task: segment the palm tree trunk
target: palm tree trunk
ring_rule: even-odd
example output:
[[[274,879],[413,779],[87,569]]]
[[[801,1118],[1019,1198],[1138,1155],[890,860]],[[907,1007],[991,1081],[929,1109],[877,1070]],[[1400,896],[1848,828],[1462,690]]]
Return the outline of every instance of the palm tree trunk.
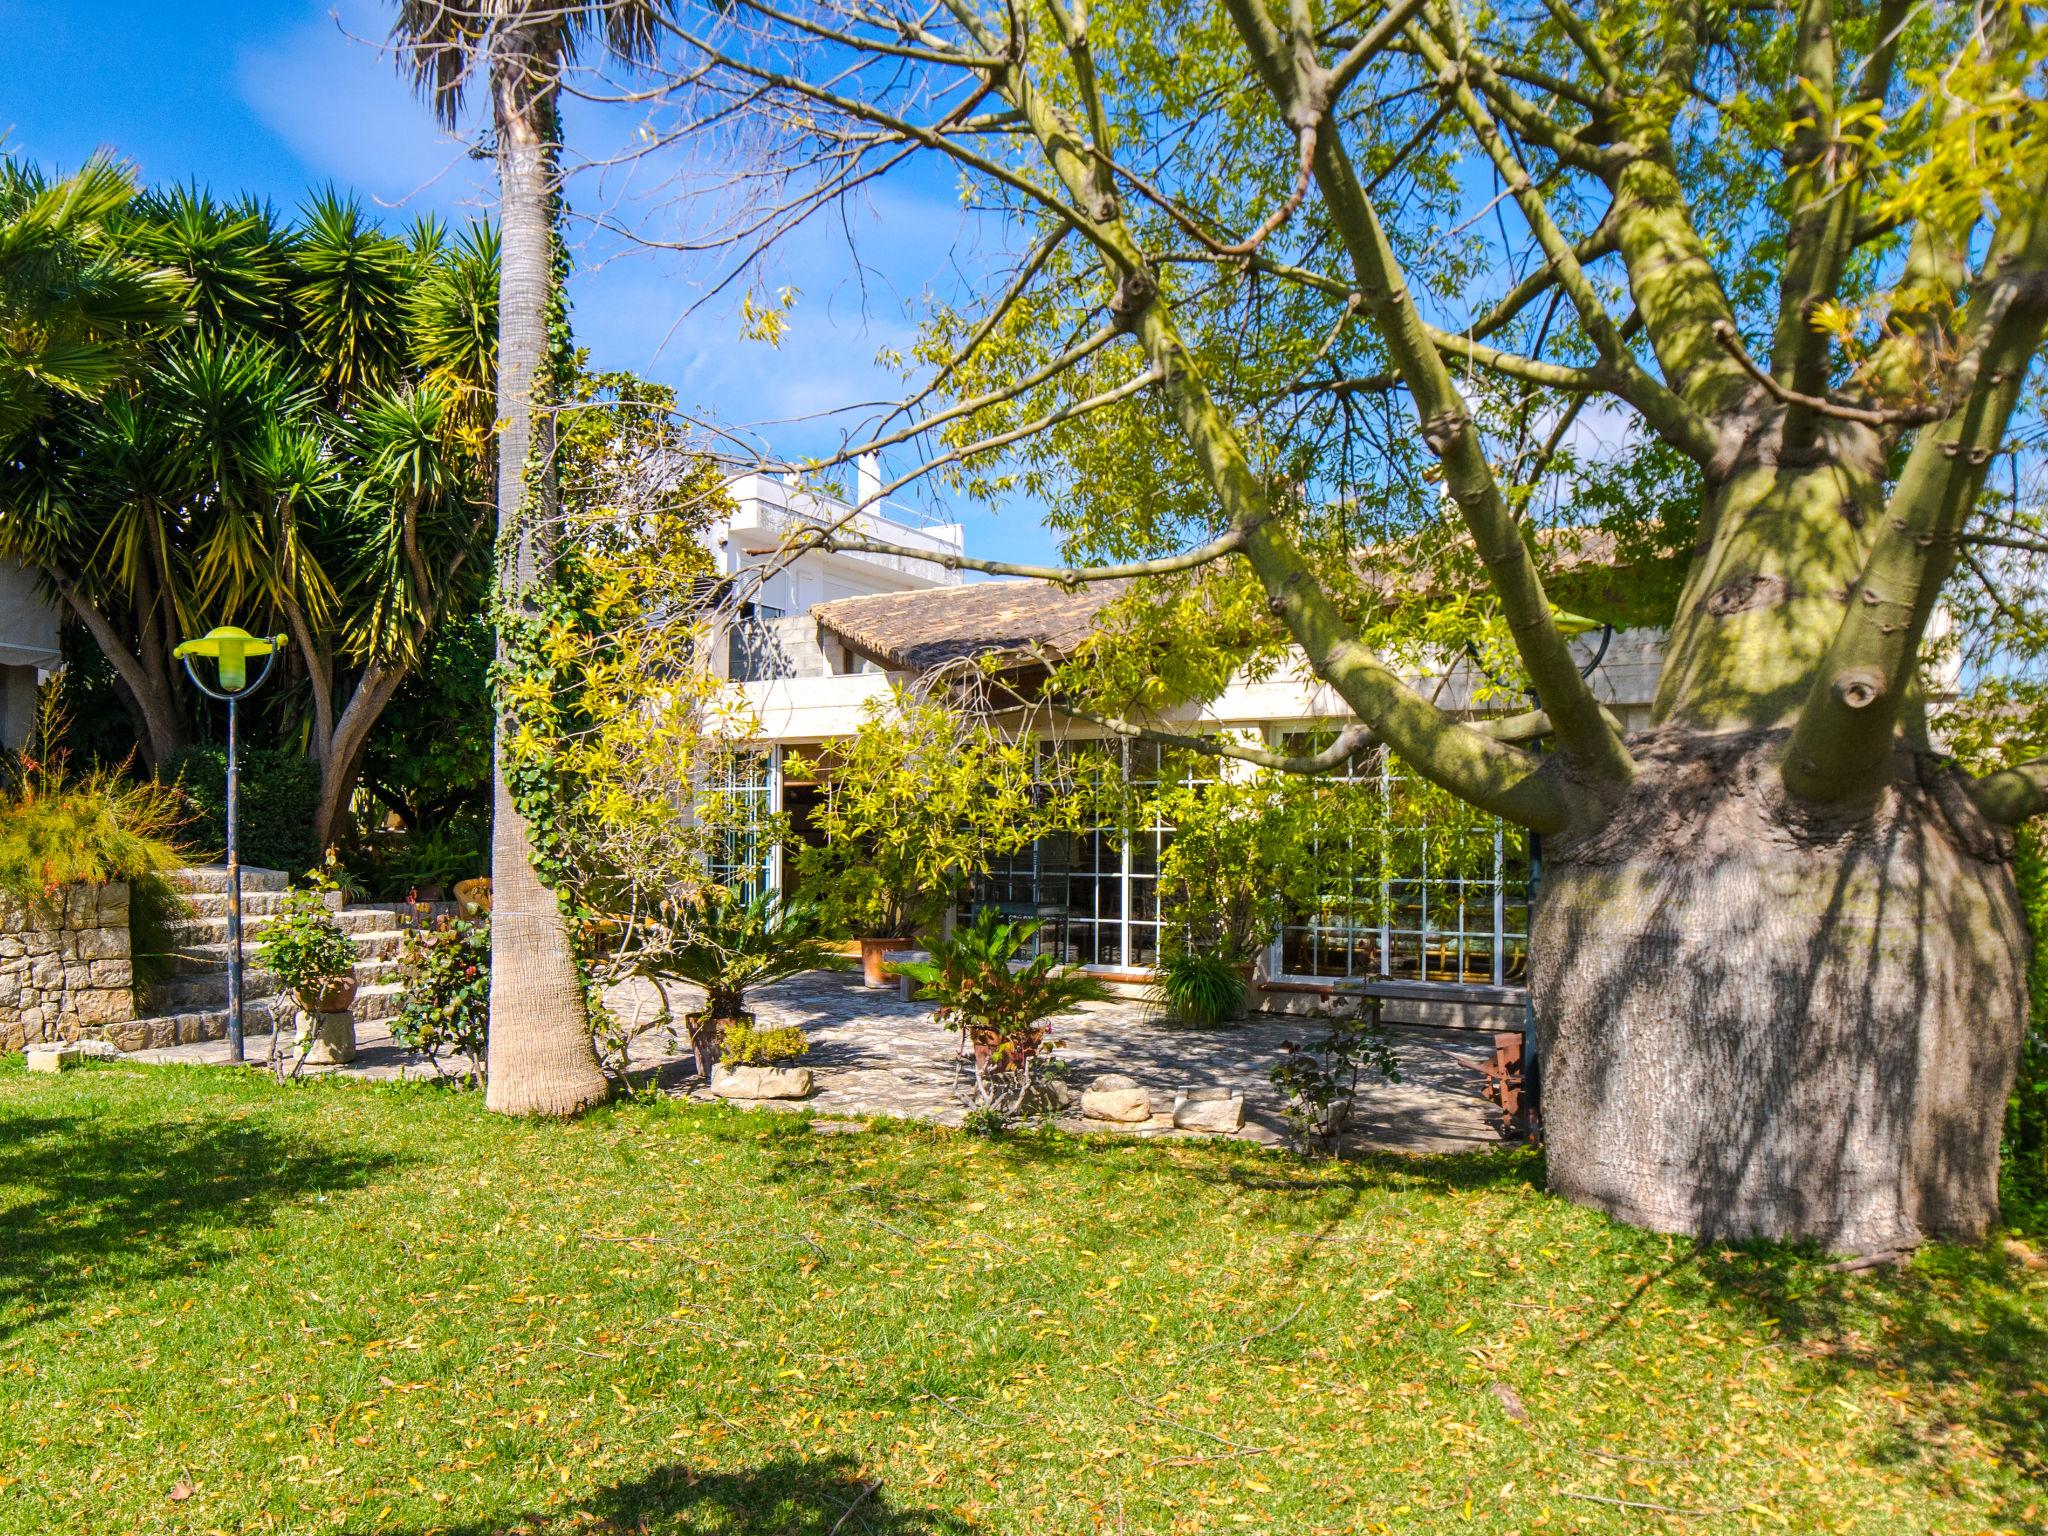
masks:
[[[559,902],[534,869],[531,839],[504,778],[505,722],[499,715],[494,746],[492,865],[492,971],[487,1054],[487,1107],[508,1114],[571,1116],[607,1097],[608,1086],[592,1046],[581,988]],[[501,600],[519,601],[539,571],[541,533],[522,517],[534,422],[535,384],[547,338],[547,307],[552,281],[551,159],[545,125],[552,76],[551,61],[538,57],[516,24],[500,34],[491,61],[502,228],[498,373],[498,498]]]

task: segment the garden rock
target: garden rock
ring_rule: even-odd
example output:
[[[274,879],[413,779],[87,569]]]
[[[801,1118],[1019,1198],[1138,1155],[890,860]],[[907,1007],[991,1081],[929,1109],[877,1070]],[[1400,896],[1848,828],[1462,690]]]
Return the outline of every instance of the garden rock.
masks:
[[[60,1073],[84,1061],[114,1059],[121,1054],[113,1045],[103,1040],[91,1039],[40,1043],[27,1048],[27,1071],[41,1073]]]
[[[740,1100],[774,1100],[807,1098],[812,1092],[813,1076],[809,1067],[785,1068],[759,1066],[719,1067],[713,1069],[710,1085],[711,1092],[721,1098]]]
[[[1173,1123],[1176,1129],[1217,1134],[1235,1135],[1244,1125],[1244,1102],[1242,1093],[1220,1088],[1190,1089],[1176,1096],[1173,1113]]]
[[[1080,1104],[1083,1118],[1126,1124],[1140,1123],[1152,1118],[1148,1091],[1126,1075],[1111,1073],[1097,1077],[1082,1094]]]

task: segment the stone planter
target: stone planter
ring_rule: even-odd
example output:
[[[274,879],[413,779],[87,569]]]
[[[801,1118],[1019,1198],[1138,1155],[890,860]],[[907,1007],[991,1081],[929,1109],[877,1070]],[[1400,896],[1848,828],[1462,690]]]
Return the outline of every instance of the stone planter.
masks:
[[[884,969],[885,957],[892,952],[908,950],[915,946],[911,939],[880,938],[863,938],[858,941],[860,945],[862,971],[865,986],[879,988],[892,985],[894,980]]]
[[[712,1070],[709,1090],[718,1097],[735,1100],[804,1099],[812,1093],[813,1075],[808,1067],[787,1068],[760,1066],[727,1067],[720,1064]]]
[[[303,1062],[310,1065],[339,1065],[352,1062],[357,1055],[352,1012],[345,1007],[334,1011],[298,1010],[295,1037],[295,1046]]]

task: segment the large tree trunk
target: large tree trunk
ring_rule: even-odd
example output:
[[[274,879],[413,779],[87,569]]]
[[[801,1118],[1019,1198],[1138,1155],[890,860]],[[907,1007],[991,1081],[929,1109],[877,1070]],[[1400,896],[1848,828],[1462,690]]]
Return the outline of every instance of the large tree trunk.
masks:
[[[527,826],[513,802],[503,771],[506,722],[497,719],[493,782],[491,986],[487,1057],[487,1107],[508,1114],[572,1115],[606,1098],[609,1089],[591,1042],[581,988],[559,902],[536,874]],[[538,533],[524,513],[535,402],[535,383],[547,339],[547,305],[552,281],[551,167],[541,126],[545,116],[534,80],[548,65],[522,56],[508,39],[501,39],[492,59],[502,234],[498,371],[500,594],[514,601],[532,584],[539,567]],[[513,539],[509,561],[503,545]]]
[[[2012,872],[2010,839],[1976,812],[1954,770],[1928,754],[1898,753],[1890,784],[1873,808],[1818,817],[1784,792],[1777,768],[1783,730],[1703,735],[1670,725],[1630,743],[1642,769],[1613,818],[1595,832],[1548,841],[1531,945],[1551,1189],[1640,1226],[1718,1238],[1811,1239],[1832,1250],[1864,1254],[1904,1250],[1926,1237],[1978,1238],[1997,1217],[1998,1138],[2027,1010],[2027,937]]]

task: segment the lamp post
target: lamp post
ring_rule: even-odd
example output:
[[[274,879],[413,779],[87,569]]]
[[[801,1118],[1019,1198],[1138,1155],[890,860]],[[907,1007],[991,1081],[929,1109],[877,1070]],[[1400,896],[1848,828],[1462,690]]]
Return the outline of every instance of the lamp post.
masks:
[[[193,685],[205,694],[227,703],[228,729],[226,780],[226,854],[230,903],[228,921],[228,1041],[231,1060],[244,1060],[241,874],[238,847],[238,700],[262,686],[274,664],[276,652],[288,639],[284,635],[268,638],[254,636],[234,626],[221,626],[198,640],[187,641],[176,647],[173,654],[182,660]],[[216,662],[219,687],[208,686],[193,664],[196,657],[210,658]],[[264,657],[262,667],[253,680],[248,676],[247,658]]]

